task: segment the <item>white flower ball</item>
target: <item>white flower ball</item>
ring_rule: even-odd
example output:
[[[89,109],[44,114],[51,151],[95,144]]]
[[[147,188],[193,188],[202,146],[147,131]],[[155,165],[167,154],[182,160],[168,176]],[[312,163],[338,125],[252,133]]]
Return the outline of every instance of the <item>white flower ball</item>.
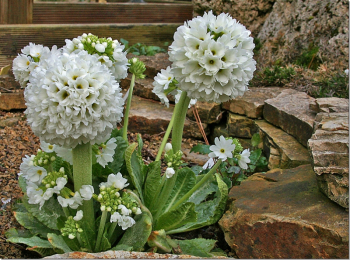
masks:
[[[187,91],[187,95],[191,98],[201,101],[209,101],[220,103],[242,95],[247,90],[248,81],[253,78],[253,73],[256,68],[256,63],[253,57],[253,53],[254,43],[249,31],[244,26],[227,14],[223,13],[218,16],[213,15],[212,10],[201,17],[197,17],[187,22],[178,28],[174,35],[174,41],[169,48],[169,59],[173,62],[172,71],[175,77],[179,82],[179,88],[183,91]]]
[[[24,93],[27,107],[26,111],[27,119],[34,133],[46,142],[69,148],[74,148],[77,144],[88,143],[94,144],[105,142],[111,132],[121,120],[123,115],[123,101],[119,85],[110,73],[109,69],[98,61],[97,57],[90,55],[85,51],[81,51],[78,53],[63,54],[59,51],[53,50],[50,55],[41,58],[38,66],[31,74],[28,85]]]

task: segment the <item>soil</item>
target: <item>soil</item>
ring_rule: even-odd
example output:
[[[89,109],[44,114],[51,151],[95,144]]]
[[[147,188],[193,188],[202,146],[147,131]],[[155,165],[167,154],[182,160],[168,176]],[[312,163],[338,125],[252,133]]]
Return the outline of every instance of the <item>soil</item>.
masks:
[[[26,121],[25,115],[23,110],[7,112],[0,110],[0,201],[0,229],[1,233],[0,238],[0,258],[9,259],[27,259],[40,258],[39,254],[27,250],[25,245],[14,244],[6,242],[6,238],[5,233],[11,228],[21,229],[21,225],[16,220],[13,214],[12,209],[13,205],[20,199],[23,194],[18,184],[18,175],[19,169],[22,159],[26,155],[36,154],[36,150],[40,148],[39,138],[34,135]],[[218,240],[217,246],[228,253],[230,250],[219,227],[215,224],[198,230],[178,235],[173,238],[180,239],[189,239],[199,237]],[[161,141],[164,133],[154,135],[142,135],[144,146],[142,152],[145,163],[147,164],[154,161]],[[190,148],[197,144],[200,141],[188,139],[182,141]],[[129,132],[129,138],[130,142],[136,141],[136,134]]]

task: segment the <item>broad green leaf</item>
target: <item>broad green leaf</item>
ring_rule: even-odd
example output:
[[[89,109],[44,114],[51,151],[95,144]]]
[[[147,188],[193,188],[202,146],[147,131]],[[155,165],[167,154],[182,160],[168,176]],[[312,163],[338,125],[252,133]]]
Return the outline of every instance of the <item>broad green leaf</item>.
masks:
[[[107,178],[108,175],[114,172],[113,171],[109,166],[106,166],[104,167],[97,163],[92,165],[92,172],[94,176]]]
[[[77,238],[73,239],[69,239],[68,236],[62,236],[63,239],[68,246],[68,247],[74,251],[78,251],[80,250],[80,246],[78,241]],[[57,219],[57,225],[59,229],[63,228],[65,224],[66,218],[65,216],[62,216]]]
[[[103,233],[100,245],[99,250],[100,251],[102,252],[107,250],[111,248],[111,245],[107,237],[107,229],[105,229],[104,233]]]
[[[121,137],[123,136],[119,136],[119,131],[117,136],[115,136],[117,146],[115,150],[115,152],[113,156],[113,161],[107,164],[109,165],[107,165],[115,174],[119,172],[120,172],[121,169],[124,162],[124,153],[128,146],[127,142]]]
[[[178,228],[190,222],[195,222],[197,219],[197,215],[195,211],[195,204],[191,202],[186,202],[175,209],[165,213],[159,217],[159,218],[156,224],[155,230],[158,230],[163,229],[167,232]]]
[[[56,251],[52,248],[42,248],[35,247],[28,249],[28,250],[36,252],[42,256],[42,257],[51,256],[57,253],[59,254],[63,253],[61,251],[59,252]]]
[[[261,149],[257,149],[253,151],[252,150],[249,157],[250,161],[250,164],[255,165],[260,157],[262,153]]]
[[[203,167],[202,167],[198,165],[195,165],[191,167],[191,170],[197,175],[198,175],[203,171]]]
[[[111,250],[116,251],[132,251],[133,249],[133,247],[132,246],[120,244],[121,245],[114,246],[116,247],[111,248]]]
[[[19,237],[28,238],[33,236],[33,235],[29,230],[23,229],[18,230],[14,228],[11,228],[6,232],[5,233],[6,238],[15,237]]]
[[[252,136],[251,143],[253,147],[257,146],[260,142],[260,137],[259,133],[256,133]]]
[[[159,193],[161,188],[161,163],[160,161],[156,161],[151,163],[148,165],[148,171],[145,182],[143,191],[144,199],[144,203],[147,208],[153,213],[153,207],[157,205]]]
[[[18,183],[23,192],[26,192],[26,186],[27,188],[26,180],[23,176],[19,176],[18,181]]]
[[[195,239],[189,240],[174,240],[179,246],[182,252],[182,254],[186,254],[195,256],[204,257],[211,257],[214,255],[209,252],[214,248],[216,242],[215,240],[199,238]]]
[[[44,205],[43,205],[41,209],[39,209],[39,205],[35,204],[30,204],[29,205],[27,196],[25,195],[22,200],[24,205],[28,211],[29,212],[41,222],[50,228],[54,230],[58,230],[57,225],[57,220],[60,216],[64,216],[64,213],[61,206],[60,205],[57,200],[53,197],[46,201]]]
[[[129,145],[125,152],[125,160],[127,169],[131,179],[131,181],[138,193],[142,202],[143,204],[144,202],[144,197],[143,199],[142,189],[144,178],[142,171],[142,162],[140,162],[140,158],[134,152],[138,144],[136,143],[132,143],[134,144]]]
[[[114,129],[113,129],[111,133],[110,138],[122,137],[123,133],[123,129],[122,128],[120,129],[116,128]]]
[[[152,223],[151,218],[148,213],[143,212],[142,214],[138,215],[134,218],[136,222],[132,227],[128,228],[119,242],[118,245],[123,245],[127,246],[132,247],[134,251],[141,251],[143,250],[149,236],[150,236],[152,229]]]
[[[62,250],[64,253],[68,252],[72,252],[72,251],[66,243],[63,238],[63,237],[53,233],[50,233],[46,235],[48,240],[54,248],[58,248]]]
[[[140,155],[142,154],[143,142],[143,141],[140,134],[137,134],[138,149],[138,154]]]
[[[201,154],[208,154],[212,151],[208,148],[210,148],[210,145],[200,144],[199,144],[195,146],[189,151],[192,152],[196,153],[197,152]]]
[[[211,176],[207,182],[194,192],[188,201],[191,202],[195,203],[196,205],[200,203],[206,199],[208,195],[209,195],[217,191],[217,185],[214,181],[214,176]],[[195,181],[199,182],[204,176],[205,175],[200,175],[196,178],[197,180]]]
[[[88,249],[92,251],[95,248],[96,238],[95,228],[90,226],[87,222],[83,221],[81,221],[81,227],[83,230],[84,231],[80,233],[80,238],[83,247]]]
[[[172,178],[176,177],[176,180],[173,188],[171,192],[168,200],[166,201],[165,206],[162,210],[162,212],[166,212],[179,200],[188,192],[193,188],[196,183],[196,177],[193,171],[189,168],[183,168],[179,170],[178,170],[174,176]]]
[[[34,236],[29,238],[19,237],[11,237],[6,240],[8,242],[25,244],[28,246],[27,250],[32,250],[36,248],[49,248],[53,249],[53,247],[48,240],[44,240],[36,236]]]
[[[31,214],[28,212],[14,212],[14,215],[16,219],[21,225],[27,229],[29,229],[33,234],[34,235],[39,235],[42,237],[46,238],[48,233],[58,233],[58,231],[49,228],[42,223],[36,218]]]
[[[188,223],[182,227],[171,231],[166,233],[172,234],[184,232],[196,229],[216,223],[220,218],[224,212],[228,195],[228,187],[218,174],[216,174],[217,188],[214,199],[205,201],[200,203],[196,205],[195,210],[197,213],[197,221],[195,222]],[[190,199],[195,200],[191,197]]]

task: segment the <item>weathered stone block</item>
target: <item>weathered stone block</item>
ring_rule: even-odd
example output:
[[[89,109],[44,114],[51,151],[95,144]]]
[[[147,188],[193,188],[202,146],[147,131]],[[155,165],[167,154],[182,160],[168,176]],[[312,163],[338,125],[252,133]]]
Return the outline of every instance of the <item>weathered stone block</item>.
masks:
[[[223,103],[222,108],[236,114],[244,115],[251,118],[257,119],[263,117],[263,109],[265,100],[273,98],[280,94],[284,88],[274,87],[263,88],[259,88],[253,87],[255,88],[250,88],[246,91],[242,97],[238,97],[229,101]]]
[[[201,122],[209,124],[216,123],[217,123],[221,120],[222,116],[222,112],[221,107],[219,104],[211,102],[203,102],[197,101],[195,105],[196,108],[198,112]],[[187,117],[194,121],[196,121],[192,106],[187,112]]]
[[[349,217],[346,211],[332,202],[319,191],[311,165],[303,165],[296,168],[284,170],[275,169],[263,174],[258,173],[251,176],[239,186],[233,186],[229,194],[229,208],[223,216],[219,223],[225,234],[225,238],[228,244],[239,258],[305,259],[318,258],[348,258],[349,252]]]
[[[26,109],[25,101],[24,98],[23,91],[19,92],[11,93],[1,93],[0,96],[0,109],[9,111],[13,109]]]
[[[259,129],[260,136],[263,141],[263,149],[264,153],[268,159],[269,164],[268,165],[269,169],[280,168],[293,168],[301,165],[310,163],[310,159],[309,154],[306,148],[301,145],[296,139],[282,130],[270,124],[263,120],[256,120],[255,123]]]
[[[233,137],[247,138],[251,138],[253,134],[257,132],[258,130],[253,120],[243,116],[237,115],[232,113],[228,113],[227,126],[228,134]]]
[[[349,110],[349,99],[333,97],[328,97],[326,98],[317,98],[314,103],[310,103],[310,109],[316,113],[325,112],[348,112]]]
[[[265,102],[263,114],[265,120],[274,125],[282,129],[289,134],[295,137],[300,143],[306,147],[308,139],[310,138],[313,132],[313,124],[316,114],[309,109],[310,103],[314,103],[314,98],[310,97],[306,93],[297,91],[292,89],[285,89],[275,98],[266,100]]]
[[[216,137],[220,137],[222,134],[224,137],[228,137],[230,136],[227,130],[227,128],[226,124],[224,125],[219,125],[214,127],[209,137],[210,137],[209,142],[212,144],[214,144],[214,140]],[[251,150],[253,148],[251,144],[251,139],[241,138],[237,138],[240,142],[243,148],[245,149],[249,149]]]

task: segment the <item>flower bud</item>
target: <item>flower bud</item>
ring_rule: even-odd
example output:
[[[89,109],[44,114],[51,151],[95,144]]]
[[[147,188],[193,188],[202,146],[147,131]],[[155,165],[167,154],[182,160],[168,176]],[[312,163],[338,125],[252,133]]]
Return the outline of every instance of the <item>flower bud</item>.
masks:
[[[164,150],[165,148],[165,152],[169,152],[168,151],[172,150],[172,144],[170,143],[168,143],[166,144]]]

